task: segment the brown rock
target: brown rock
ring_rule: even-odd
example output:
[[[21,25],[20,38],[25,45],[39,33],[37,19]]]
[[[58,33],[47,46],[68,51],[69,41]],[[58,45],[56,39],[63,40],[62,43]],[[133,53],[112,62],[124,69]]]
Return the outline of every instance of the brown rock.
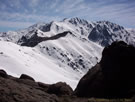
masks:
[[[0,77],[0,102],[59,102],[59,100],[57,96],[55,95],[51,95],[46,92],[42,90],[40,90],[40,88],[37,84],[37,86],[29,84],[22,82],[23,83],[19,82],[21,81],[24,79],[20,79],[22,80],[16,78],[16,79],[15,81],[15,78],[10,78],[11,77],[13,76],[9,76],[9,78],[2,78],[4,77]],[[27,81],[30,81],[36,84],[36,82],[29,80]],[[20,80],[20,81],[18,81],[16,80]]]

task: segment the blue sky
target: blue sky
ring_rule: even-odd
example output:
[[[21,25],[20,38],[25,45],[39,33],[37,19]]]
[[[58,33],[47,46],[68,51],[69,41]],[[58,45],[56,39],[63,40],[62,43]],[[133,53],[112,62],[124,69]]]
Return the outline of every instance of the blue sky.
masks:
[[[43,22],[49,22],[53,20],[54,20],[58,21],[63,19],[64,18],[68,18],[77,17],[85,19],[91,21],[108,20],[115,23],[119,24],[127,28],[135,28],[135,0],[0,0],[0,30],[1,32],[11,30],[16,30],[26,28],[36,23]]]

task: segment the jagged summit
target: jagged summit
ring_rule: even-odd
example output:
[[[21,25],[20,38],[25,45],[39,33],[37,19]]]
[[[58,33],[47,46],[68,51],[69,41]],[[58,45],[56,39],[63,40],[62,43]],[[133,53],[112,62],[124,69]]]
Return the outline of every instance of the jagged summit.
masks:
[[[129,44],[133,44],[134,42],[134,40],[132,38],[133,34],[131,34],[123,27],[114,23],[112,23],[108,21],[98,21],[96,25],[92,30],[89,35],[88,38],[93,41],[98,43],[103,46],[107,46],[111,44],[112,42],[117,41],[122,41],[120,40],[127,42]]]

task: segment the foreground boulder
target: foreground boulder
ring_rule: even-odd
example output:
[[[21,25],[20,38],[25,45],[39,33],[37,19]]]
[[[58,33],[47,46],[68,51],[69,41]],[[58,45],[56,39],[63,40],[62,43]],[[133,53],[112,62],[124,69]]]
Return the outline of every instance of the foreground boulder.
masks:
[[[71,87],[67,84],[63,82],[59,82],[55,84],[47,84],[40,82],[36,82],[32,77],[25,74],[23,74],[18,78],[8,75],[5,70],[0,70],[0,102],[65,102],[66,99],[66,102],[70,102],[73,100],[68,98],[72,98],[73,91]],[[74,98],[74,101],[72,102],[76,102],[77,99],[78,101],[78,98]]]
[[[118,98],[133,97],[131,96],[135,95],[135,63],[134,65],[135,59],[135,47],[128,45],[122,41],[118,42],[115,42],[111,45],[103,49],[102,58],[99,64],[98,64],[89,70],[87,74],[83,76],[74,92],[75,95],[83,97],[91,97],[110,98]]]

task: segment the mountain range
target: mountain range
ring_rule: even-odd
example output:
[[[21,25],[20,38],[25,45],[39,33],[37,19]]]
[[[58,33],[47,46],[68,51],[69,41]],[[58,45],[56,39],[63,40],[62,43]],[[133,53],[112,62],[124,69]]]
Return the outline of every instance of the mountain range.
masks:
[[[0,69],[4,69],[10,74],[14,76],[19,77],[22,73],[32,76],[35,80],[43,82],[50,84],[55,83],[59,81],[65,82],[70,85],[74,90],[79,80],[88,70],[94,66],[99,62],[101,58],[101,54],[104,47],[109,45],[115,41],[123,41],[129,44],[135,45],[135,29],[127,29],[117,24],[108,21],[104,21],[92,22],[82,19],[78,18],[67,18],[60,21],[53,21],[49,23],[39,23],[22,30],[5,32],[0,32]]]

